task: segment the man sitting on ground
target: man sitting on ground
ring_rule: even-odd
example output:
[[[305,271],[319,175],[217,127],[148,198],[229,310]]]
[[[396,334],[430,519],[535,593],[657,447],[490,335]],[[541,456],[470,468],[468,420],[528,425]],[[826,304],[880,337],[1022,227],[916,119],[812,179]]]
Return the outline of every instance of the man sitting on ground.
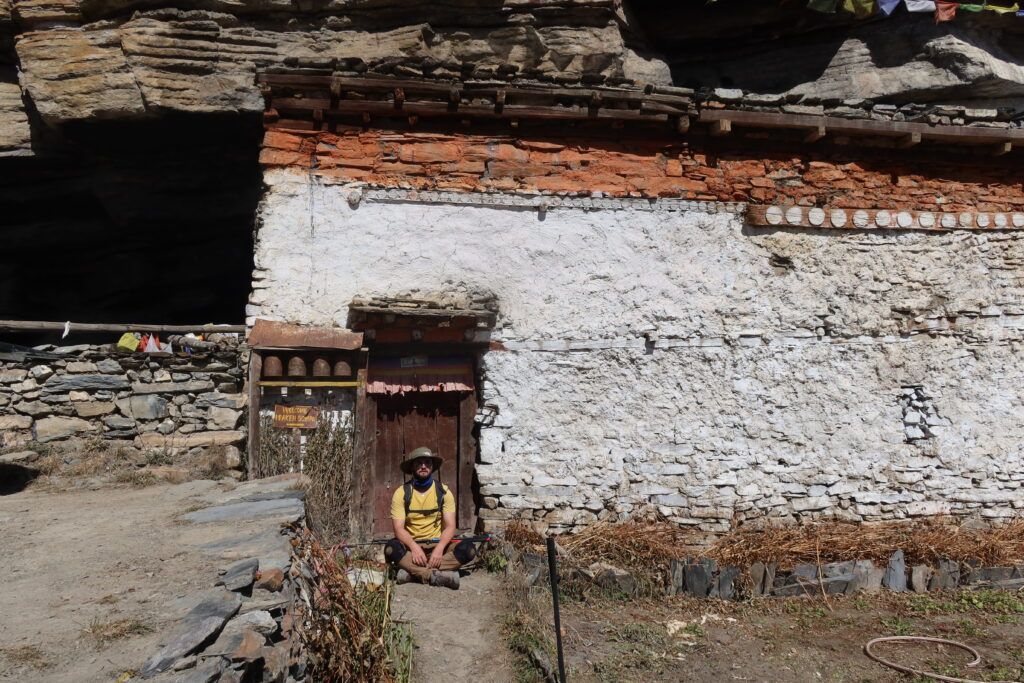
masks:
[[[456,506],[454,496],[448,487],[439,481],[439,472],[444,460],[426,447],[420,447],[407,454],[400,465],[403,472],[412,478],[394,492],[391,505],[391,515],[395,536],[385,547],[385,556],[388,562],[399,567],[395,582],[402,583],[412,580],[431,585],[459,589],[458,568],[475,557],[475,547],[468,541],[452,543],[456,528]]]

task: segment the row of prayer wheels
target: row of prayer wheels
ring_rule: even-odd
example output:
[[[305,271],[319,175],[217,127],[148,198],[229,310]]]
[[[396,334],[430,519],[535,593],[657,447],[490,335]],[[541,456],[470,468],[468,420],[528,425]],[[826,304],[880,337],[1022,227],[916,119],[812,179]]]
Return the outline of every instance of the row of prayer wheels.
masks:
[[[295,355],[288,358],[286,373],[280,356],[274,355],[263,355],[261,377],[266,378],[287,376],[288,377],[350,377],[352,373],[351,364],[344,360],[337,360],[332,363],[328,358],[321,356],[313,357],[311,366],[303,356]]]

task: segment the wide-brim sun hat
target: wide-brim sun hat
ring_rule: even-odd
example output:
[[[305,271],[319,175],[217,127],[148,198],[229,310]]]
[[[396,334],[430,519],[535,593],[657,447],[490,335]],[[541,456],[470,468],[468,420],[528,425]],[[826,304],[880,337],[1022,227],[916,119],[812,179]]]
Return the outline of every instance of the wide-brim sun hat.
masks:
[[[428,447],[419,447],[406,454],[400,464],[401,470],[406,474],[413,475],[412,467],[415,461],[422,458],[429,458],[432,462],[433,470],[436,471],[440,469],[444,463],[444,459],[435,453]]]

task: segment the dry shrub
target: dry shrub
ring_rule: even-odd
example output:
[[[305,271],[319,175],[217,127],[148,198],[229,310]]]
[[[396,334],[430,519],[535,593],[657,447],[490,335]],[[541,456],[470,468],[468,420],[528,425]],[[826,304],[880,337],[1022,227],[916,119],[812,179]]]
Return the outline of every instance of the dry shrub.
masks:
[[[222,445],[216,445],[208,448],[197,458],[194,467],[195,473],[199,476],[211,479],[218,479],[224,477],[232,468],[229,466],[226,453],[226,448]]]
[[[321,415],[316,428],[307,439],[303,461],[303,470],[309,480],[306,501],[312,526],[322,540],[330,544],[336,543],[349,534],[349,513],[352,473],[353,445],[349,424],[341,420],[333,420],[328,412],[324,411]]]
[[[255,477],[269,477],[287,473],[299,471],[301,467],[301,454],[295,442],[291,430],[274,428],[272,415],[264,414],[260,416],[259,444],[254,465]]]
[[[833,562],[866,559],[885,564],[895,550],[903,550],[908,564],[931,564],[939,559],[970,560],[989,566],[1008,565],[1024,560],[1024,518],[990,528],[972,529],[950,520],[932,519],[912,523],[858,524],[854,523],[826,522],[798,527],[743,529],[731,532],[717,540],[708,554],[723,565],[747,566],[755,562],[776,562],[785,568],[797,563]]]
[[[390,610],[393,582],[389,581],[378,587],[356,587],[348,580],[347,565],[339,562],[337,553],[325,549],[308,529],[297,530],[299,537],[298,555],[310,571],[302,575],[302,601],[299,608],[302,640],[308,657],[311,679],[323,683],[388,683],[408,681],[411,670],[412,641],[407,629],[391,621]]]

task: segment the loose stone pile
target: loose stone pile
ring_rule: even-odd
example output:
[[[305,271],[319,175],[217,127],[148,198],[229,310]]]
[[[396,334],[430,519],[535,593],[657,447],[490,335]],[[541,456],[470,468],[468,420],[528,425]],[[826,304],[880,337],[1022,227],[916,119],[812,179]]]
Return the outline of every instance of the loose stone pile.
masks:
[[[245,438],[243,419],[246,397],[241,391],[249,352],[231,335],[210,335],[216,347],[190,353],[158,354],[126,353],[111,345],[80,345],[54,348],[47,346],[36,349],[45,357],[0,363],[0,447],[9,448],[30,442],[49,443],[80,437],[131,444],[144,451],[161,449],[176,453],[183,450],[240,444]],[[239,450],[230,448],[229,467],[241,464]]]
[[[281,683],[306,680],[306,664],[301,642],[296,633],[294,611],[297,592],[295,581],[299,574],[298,561],[292,558],[289,527],[282,529],[281,524],[301,523],[305,516],[304,492],[292,488],[289,481],[262,480],[245,485],[242,495],[227,499],[220,494],[213,500],[220,503],[188,513],[181,519],[196,525],[234,525],[244,530],[201,546],[203,552],[223,557],[241,557],[223,568],[212,590],[198,596],[195,606],[164,635],[161,648],[139,669],[138,678],[179,683],[197,683],[254,681]]]

